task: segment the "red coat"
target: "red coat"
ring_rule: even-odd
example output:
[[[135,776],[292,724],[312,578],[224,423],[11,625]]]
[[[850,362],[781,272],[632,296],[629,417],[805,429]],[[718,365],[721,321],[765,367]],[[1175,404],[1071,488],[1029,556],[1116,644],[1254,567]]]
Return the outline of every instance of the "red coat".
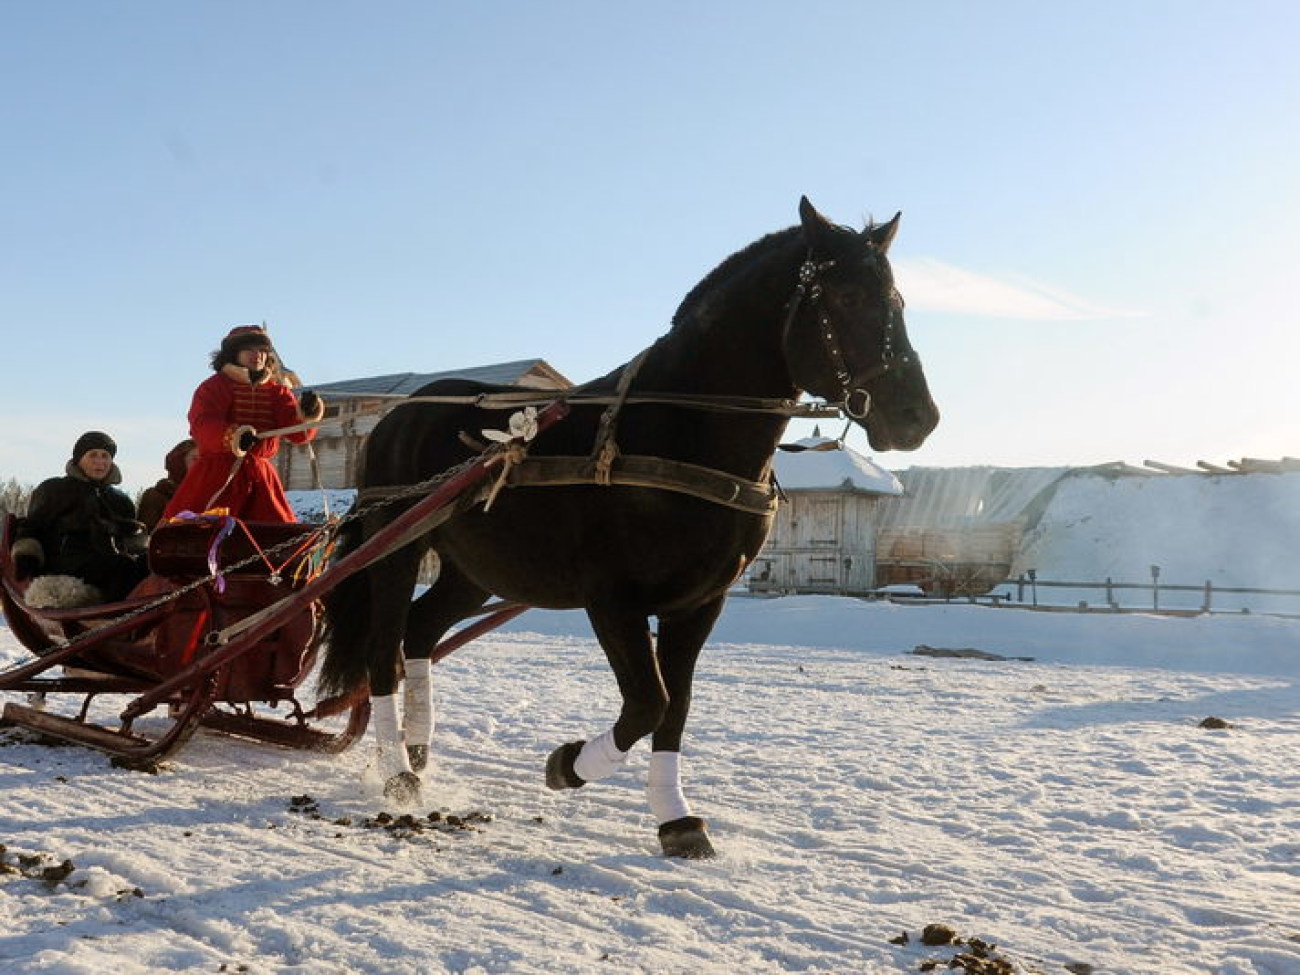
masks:
[[[262,431],[297,425],[304,420],[290,388],[273,379],[250,385],[247,370],[229,364],[197,387],[189,413],[190,433],[199,446],[199,456],[163,512],[166,519],[184,511],[200,513],[212,508],[225,508],[234,516],[247,521],[296,522],[278,474],[270,460],[279,450],[279,437],[257,441],[239,463],[232,444],[237,428],[246,425]],[[315,437],[314,428],[286,436],[293,443],[306,443]]]

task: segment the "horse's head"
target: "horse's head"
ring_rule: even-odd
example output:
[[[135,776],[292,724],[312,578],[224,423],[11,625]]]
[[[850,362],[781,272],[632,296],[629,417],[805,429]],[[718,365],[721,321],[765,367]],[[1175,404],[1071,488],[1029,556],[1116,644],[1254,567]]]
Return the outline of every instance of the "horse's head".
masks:
[[[860,232],[830,223],[803,197],[800,212],[806,256],[795,282],[783,339],[789,372],[796,386],[840,405],[866,432],[874,450],[911,450],[919,447],[938,423],[939,413],[931,397],[919,359],[906,336],[902,298],[895,287],[887,253],[898,228],[901,213],[885,224],[873,225]]]

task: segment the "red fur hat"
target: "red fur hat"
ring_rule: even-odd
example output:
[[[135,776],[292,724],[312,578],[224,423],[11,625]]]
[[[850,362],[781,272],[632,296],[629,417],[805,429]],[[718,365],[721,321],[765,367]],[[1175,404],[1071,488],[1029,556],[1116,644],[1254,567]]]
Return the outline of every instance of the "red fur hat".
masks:
[[[236,354],[240,351],[250,348],[259,348],[271,349],[271,342],[265,327],[249,325],[232,328],[222,341],[222,351]]]
[[[264,327],[253,325],[233,327],[223,339],[219,349],[213,354],[212,365],[214,370],[219,371],[223,365],[236,363],[240,351],[252,348],[264,348],[269,354],[274,351],[269,335]]]

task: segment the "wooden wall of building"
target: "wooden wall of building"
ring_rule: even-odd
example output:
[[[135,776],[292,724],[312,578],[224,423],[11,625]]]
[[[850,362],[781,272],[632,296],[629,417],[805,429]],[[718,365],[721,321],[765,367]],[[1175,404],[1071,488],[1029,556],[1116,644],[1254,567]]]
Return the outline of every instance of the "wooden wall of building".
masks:
[[[365,437],[375,426],[382,415],[380,409],[397,397],[339,400],[327,407],[327,418],[322,424],[314,441],[308,446],[298,446],[282,441],[277,461],[279,472],[287,490],[309,490],[317,488],[341,489],[354,488]],[[316,482],[312,467],[312,452],[320,471],[320,484]]]
[[[913,584],[934,596],[981,595],[1007,579],[1022,535],[1023,521],[1017,521],[961,526],[899,526],[880,529],[876,543],[876,579],[879,586]]]
[[[748,588],[755,592],[812,593],[851,595],[865,594],[874,588],[875,532],[873,514],[878,497],[861,492],[827,491],[787,491],[788,502],[779,507],[771,535],[749,572]]]

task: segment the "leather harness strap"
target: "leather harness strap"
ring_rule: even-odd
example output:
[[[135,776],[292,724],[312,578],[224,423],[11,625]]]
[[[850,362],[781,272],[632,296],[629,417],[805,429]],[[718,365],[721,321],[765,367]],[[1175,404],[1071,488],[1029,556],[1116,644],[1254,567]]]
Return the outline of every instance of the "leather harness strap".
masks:
[[[748,513],[763,516],[771,515],[777,507],[777,492],[773,483],[752,481],[709,468],[653,456],[619,455],[612,459],[608,472],[610,485],[645,487],[682,493]],[[594,485],[601,482],[597,480],[597,460],[590,458],[529,456],[511,469],[506,482],[511,487]]]
[[[614,402],[606,408],[601,417],[591,455],[595,462],[593,479],[600,485],[607,486],[612,483],[612,467],[619,454],[615,436],[619,414],[626,401],[633,380],[651,349],[647,348],[640,353],[625,367],[617,385]]]

